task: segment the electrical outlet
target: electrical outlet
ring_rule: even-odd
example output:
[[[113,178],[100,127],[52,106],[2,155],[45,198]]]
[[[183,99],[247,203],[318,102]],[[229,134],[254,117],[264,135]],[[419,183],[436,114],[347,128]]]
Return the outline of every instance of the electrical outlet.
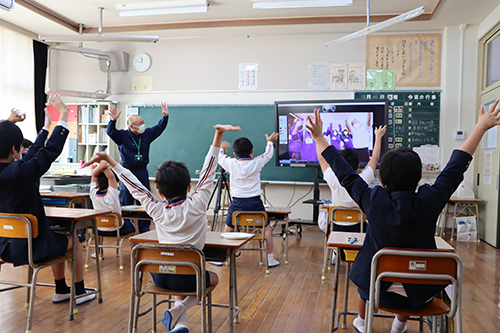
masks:
[[[464,135],[465,137],[464,131],[460,130],[457,130],[455,134],[455,139],[458,140],[464,140]]]

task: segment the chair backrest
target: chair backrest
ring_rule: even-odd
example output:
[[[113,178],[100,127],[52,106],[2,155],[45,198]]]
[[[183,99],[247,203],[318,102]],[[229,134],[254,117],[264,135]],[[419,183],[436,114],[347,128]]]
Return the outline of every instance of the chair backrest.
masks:
[[[201,300],[203,287],[206,283],[205,257],[202,251],[193,246],[186,245],[146,244],[139,244],[133,248],[131,258],[132,266],[132,281],[136,281],[134,288],[135,293],[138,295],[141,290],[139,275],[140,272],[158,273],[167,274],[192,274],[197,276],[197,295],[199,300]]]
[[[380,290],[379,286],[381,281],[416,284],[437,285],[452,285],[451,309],[448,316],[453,317],[457,309],[457,303],[461,305],[461,296],[462,274],[463,270],[462,261],[458,255],[448,250],[415,249],[393,248],[383,248],[377,252],[372,259],[370,283],[370,299],[374,300],[375,310],[377,312],[380,294]],[[372,298],[372,284],[374,287],[374,293]]]
[[[267,213],[262,211],[235,211],[232,217],[235,228],[238,226],[249,227],[265,227],[268,217]]]
[[[28,261],[31,266],[34,267],[33,258],[32,244],[32,240],[38,236],[38,223],[37,219],[34,215],[30,214],[20,214],[4,213],[0,213],[0,237],[11,238],[19,238],[28,240]]]
[[[335,222],[344,222],[361,223],[360,229],[363,233],[363,224],[366,220],[366,216],[359,207],[350,207],[334,206],[329,208],[329,219],[332,223]]]
[[[114,228],[120,228],[123,224],[123,222],[122,215],[118,213],[112,213],[108,214],[102,215],[96,217],[97,227]]]

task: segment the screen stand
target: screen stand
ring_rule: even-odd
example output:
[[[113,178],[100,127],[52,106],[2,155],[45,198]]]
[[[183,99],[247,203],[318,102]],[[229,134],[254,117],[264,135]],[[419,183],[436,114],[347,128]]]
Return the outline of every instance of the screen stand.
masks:
[[[313,205],[313,220],[309,220],[297,219],[289,222],[289,225],[297,225],[297,232],[300,234],[302,231],[302,224],[307,225],[317,225],[318,223],[319,210],[320,206],[324,202],[320,202],[320,195],[319,182],[326,182],[321,178],[319,176],[319,172],[320,168],[316,166],[315,171],[315,176],[313,192],[313,198],[302,202],[304,203]]]

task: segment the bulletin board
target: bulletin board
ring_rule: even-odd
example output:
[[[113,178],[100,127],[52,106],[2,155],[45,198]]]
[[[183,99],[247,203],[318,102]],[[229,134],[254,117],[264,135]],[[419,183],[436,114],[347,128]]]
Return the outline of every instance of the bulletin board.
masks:
[[[388,150],[400,147],[406,147],[411,148],[425,146],[439,146],[440,112],[440,91],[393,91],[358,91],[355,95],[355,99],[388,99],[387,130],[387,136]]]
[[[407,34],[401,35],[367,35],[366,60],[366,70],[396,70],[396,87],[441,87],[441,58],[442,38],[442,34]]]

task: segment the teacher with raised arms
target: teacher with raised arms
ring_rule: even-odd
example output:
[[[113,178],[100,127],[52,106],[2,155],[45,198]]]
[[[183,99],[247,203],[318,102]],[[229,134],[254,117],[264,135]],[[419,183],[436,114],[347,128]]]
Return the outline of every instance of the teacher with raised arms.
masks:
[[[148,128],[145,127],[144,121],[140,116],[134,115],[127,118],[128,130],[122,130],[116,129],[116,121],[119,117],[122,111],[118,111],[112,106],[109,111],[111,119],[107,127],[107,134],[118,146],[121,159],[121,164],[132,172],[148,190],[150,190],[149,179],[147,168],[149,161],[149,152],[151,143],[162,134],[166,127],[168,122],[168,105],[165,103],[161,103],[162,111],[163,116],[155,126]],[[120,180],[120,193],[119,197],[121,206],[134,204],[134,199],[124,184]],[[150,220],[139,220],[139,233],[149,231],[150,224]]]

